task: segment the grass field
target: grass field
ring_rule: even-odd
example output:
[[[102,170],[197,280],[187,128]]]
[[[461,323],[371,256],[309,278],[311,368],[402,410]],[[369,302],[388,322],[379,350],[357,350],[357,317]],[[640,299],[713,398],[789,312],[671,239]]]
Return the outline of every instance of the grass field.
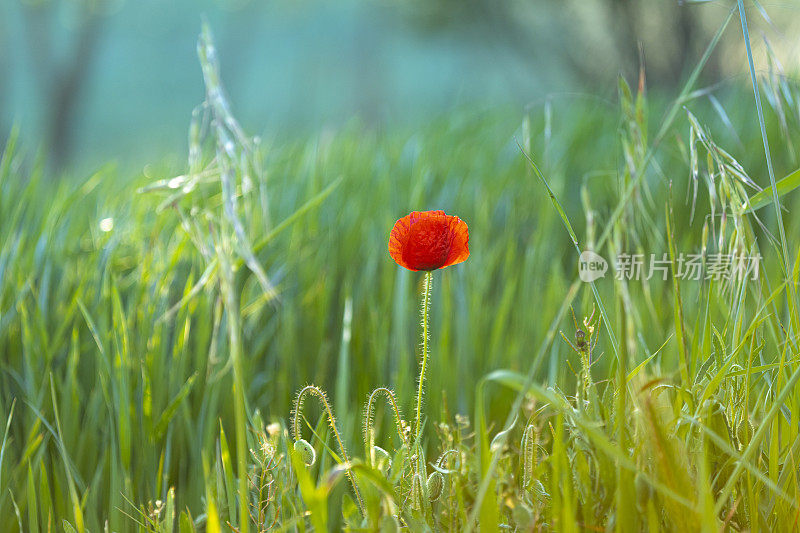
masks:
[[[773,65],[757,74],[764,118],[760,121],[747,76],[705,91],[692,74],[680,94],[649,94],[639,80],[621,81],[617,97],[557,96],[535,102],[523,113],[512,109],[465,109],[437,118],[415,131],[374,131],[357,123],[301,141],[250,138],[238,125],[220,87],[217,57],[206,33],[199,46],[208,96],[191,121],[187,166],[154,165],[131,179],[110,166],[87,178],[55,180],[12,132],[0,164],[0,410],[6,423],[0,452],[0,531],[132,531],[403,530],[788,531],[800,528],[800,388],[797,211],[800,88]],[[420,308],[424,276],[396,266],[387,253],[388,234],[398,217],[423,209],[443,209],[469,224],[471,256],[465,263],[433,273],[422,431],[418,440],[413,430],[420,355]],[[667,279],[615,279],[613,269],[592,284],[578,279],[578,255],[588,248],[607,258],[627,254],[666,255]],[[715,253],[763,257],[756,278],[704,279]],[[679,258],[690,253],[702,258],[703,280],[678,279]],[[737,13],[719,33],[737,31]],[[773,196],[770,183],[787,175]],[[784,206],[779,226],[775,203]]]

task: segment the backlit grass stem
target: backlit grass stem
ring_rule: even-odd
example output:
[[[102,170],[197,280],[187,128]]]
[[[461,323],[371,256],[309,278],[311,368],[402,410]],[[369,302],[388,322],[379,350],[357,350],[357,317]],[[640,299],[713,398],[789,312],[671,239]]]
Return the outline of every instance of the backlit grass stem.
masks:
[[[221,287],[227,314],[230,357],[233,369],[233,391],[237,464],[237,471],[239,486],[239,524],[238,531],[246,533],[249,529],[249,491],[247,469],[247,420],[245,390],[245,383],[242,366],[241,331],[241,315],[239,301],[233,285],[234,274],[229,259],[223,253],[219,253],[222,266]]]

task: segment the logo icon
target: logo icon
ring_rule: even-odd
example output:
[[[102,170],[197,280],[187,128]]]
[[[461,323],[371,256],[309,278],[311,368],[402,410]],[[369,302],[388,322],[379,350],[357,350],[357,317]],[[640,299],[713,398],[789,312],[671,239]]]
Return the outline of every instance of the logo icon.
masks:
[[[608,263],[604,258],[592,251],[587,250],[582,252],[579,258],[579,277],[584,282],[591,282],[603,277],[604,277],[608,269]]]

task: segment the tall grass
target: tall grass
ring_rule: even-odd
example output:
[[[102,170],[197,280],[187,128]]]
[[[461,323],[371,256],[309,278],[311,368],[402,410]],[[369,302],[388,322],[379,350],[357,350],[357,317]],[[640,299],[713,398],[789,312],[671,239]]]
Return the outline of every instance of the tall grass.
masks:
[[[4,531],[176,531],[354,529],[469,530],[790,530],[797,527],[800,400],[795,291],[800,263],[791,237],[800,230],[794,189],[800,93],[770,55],[768,75],[755,78],[767,104],[757,119],[749,92],[733,82],[711,91],[696,85],[705,59],[715,51],[716,36],[681,93],[668,103],[649,100],[644,79],[634,90],[622,79],[616,100],[554,96],[524,112],[464,110],[434,119],[416,132],[376,132],[355,123],[304,141],[250,138],[240,129],[222,89],[210,36],[205,32],[199,47],[208,92],[191,125],[188,169],[161,168],[127,180],[109,165],[83,181],[52,181],[11,135],[0,162],[0,411],[6,428],[0,449],[0,528]],[[441,208],[469,222],[471,258],[438,274],[432,288],[425,393],[419,442],[411,429],[417,403],[419,332],[416,319],[423,278],[394,265],[386,250],[389,228],[409,210]],[[666,254],[671,276],[639,281],[604,278],[590,285],[577,280],[577,250],[591,249],[608,258],[623,253]],[[681,281],[675,278],[680,254],[735,252],[764,256],[758,279]],[[296,391],[308,400],[287,428]],[[784,240],[775,217],[775,200],[783,202]],[[770,171],[762,147],[771,146]]]

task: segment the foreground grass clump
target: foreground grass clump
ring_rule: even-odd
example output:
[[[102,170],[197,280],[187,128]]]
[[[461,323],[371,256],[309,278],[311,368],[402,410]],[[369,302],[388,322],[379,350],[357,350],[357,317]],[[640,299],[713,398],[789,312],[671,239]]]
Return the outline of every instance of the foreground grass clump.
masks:
[[[461,112],[438,119],[417,132],[377,134],[355,125],[302,142],[250,139],[234,119],[220,86],[214,50],[206,34],[200,48],[208,96],[191,122],[189,169],[163,168],[128,182],[107,167],[85,181],[55,183],[9,139],[0,163],[0,410],[7,423],[0,450],[0,531],[168,531],[377,529],[448,530],[790,530],[797,527],[799,489],[796,470],[800,413],[796,242],[800,224],[793,186],[780,187],[788,246],[780,242],[768,181],[759,122],[752,117],[752,95],[736,86],[718,90],[723,116],[691,81],[666,111],[621,81],[618,102],[601,107],[593,100],[552,100],[526,114]],[[415,425],[419,339],[415,317],[424,275],[400,270],[387,255],[386,241],[393,222],[416,207],[458,213],[470,228],[470,260],[437,276],[430,300],[430,350],[419,439]],[[764,80],[766,133],[778,177],[796,170],[798,88],[778,73]],[[608,274],[591,285],[577,279],[578,252],[586,248],[608,258],[626,253],[666,255],[666,275],[637,280]],[[707,269],[714,254],[762,255],[758,277],[677,280],[682,254],[700,254]],[[297,390],[304,405],[289,416]]]

